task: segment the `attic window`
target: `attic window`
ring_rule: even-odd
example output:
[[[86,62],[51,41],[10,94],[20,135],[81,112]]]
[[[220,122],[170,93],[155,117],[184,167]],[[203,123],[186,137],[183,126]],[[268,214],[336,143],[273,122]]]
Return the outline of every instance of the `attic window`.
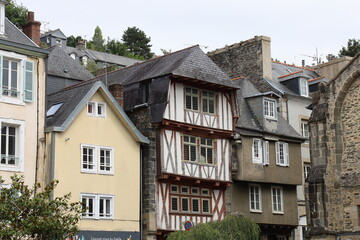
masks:
[[[300,79],[300,95],[303,96],[308,97],[309,94],[308,85],[307,79]]]
[[[55,115],[55,114],[63,104],[64,103],[59,103],[52,105],[48,111],[47,110],[46,117],[50,117],[54,115]]]

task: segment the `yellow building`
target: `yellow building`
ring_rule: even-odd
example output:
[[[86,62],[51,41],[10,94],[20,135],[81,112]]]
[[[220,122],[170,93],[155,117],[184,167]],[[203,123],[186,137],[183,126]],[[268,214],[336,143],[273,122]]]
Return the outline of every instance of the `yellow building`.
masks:
[[[45,182],[55,178],[60,181],[54,193],[55,197],[71,192],[73,201],[81,201],[86,209],[79,224],[80,231],[78,235],[81,239],[103,238],[140,239],[140,156],[140,145],[149,141],[136,128],[102,82],[88,82],[70,87],[48,96],[47,102],[46,133],[46,161],[38,166]]]
[[[1,0],[0,3],[0,126],[1,130],[0,145],[0,175],[5,181],[1,187],[7,187],[10,183],[10,177],[16,174],[23,175],[27,185],[33,185],[36,180],[36,165],[37,159],[42,159],[45,145],[44,139],[45,87],[45,59],[49,51],[40,48],[37,44],[30,39],[5,17],[5,1]]]

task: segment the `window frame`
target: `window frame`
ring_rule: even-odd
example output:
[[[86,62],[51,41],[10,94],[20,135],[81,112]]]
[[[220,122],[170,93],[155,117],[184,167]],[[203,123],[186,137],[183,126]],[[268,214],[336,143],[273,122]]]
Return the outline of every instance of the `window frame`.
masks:
[[[276,150],[276,165],[281,166],[288,167],[289,165],[289,150],[288,143],[279,141],[280,142],[276,142],[275,146]],[[282,154],[283,158],[282,160],[281,154],[281,149],[283,152]]]
[[[307,139],[305,142],[305,143],[309,143],[309,132],[310,134],[309,129],[308,120],[304,119],[301,119],[300,124],[301,136]]]
[[[279,186],[271,186],[271,190],[272,208],[272,212],[275,214],[284,214],[284,208],[283,201],[284,203],[283,196],[283,188]],[[280,191],[278,193],[276,190],[275,203],[274,200],[274,191],[275,189]],[[276,210],[274,207],[276,204]],[[279,205],[281,209],[279,211]],[[279,196],[278,194],[279,193]]]
[[[1,150],[2,143],[2,139],[1,135],[2,130],[2,126],[8,126],[15,127],[15,157],[17,160],[17,164],[11,165],[13,164],[1,164],[0,160],[0,170],[6,171],[17,172],[24,172],[24,166],[25,158],[24,160],[25,144],[25,121],[9,119],[6,119],[0,118],[0,159],[1,159],[1,155],[2,149]]]
[[[201,89],[193,87],[188,86],[184,86],[184,109],[210,115],[216,115],[217,113],[217,103],[216,96],[217,96],[216,92],[209,90]],[[197,109],[194,108],[194,98],[198,99],[197,100]],[[190,107],[188,107],[188,98],[191,98]],[[213,111],[214,112],[210,111],[210,107],[211,103],[213,106]],[[193,93],[193,89],[197,91],[197,93]],[[204,109],[205,104],[203,103],[206,102],[206,109]],[[190,92],[186,92],[189,88]],[[209,96],[212,94],[214,96]]]
[[[252,161],[253,163],[257,163],[261,164],[263,163],[262,150],[263,152],[262,145],[262,140],[258,138],[253,138],[252,151]],[[255,152],[256,153],[257,151],[257,156],[256,156]]]
[[[83,198],[91,199],[95,200],[93,202],[94,216],[81,216],[82,219],[88,219],[105,220],[109,219],[112,220],[114,219],[115,211],[114,202],[115,204],[115,199],[114,195],[104,194],[83,193],[80,193],[80,202],[83,203]],[[102,199],[109,200],[110,200],[110,216],[100,216],[100,202]]]
[[[102,102],[90,101],[87,104],[87,115],[90,116],[95,117],[106,118],[106,103]],[[103,108],[102,109],[102,113],[100,115],[99,112],[99,107]],[[89,106],[92,106],[92,112],[89,112]]]
[[[216,147],[216,139],[206,138],[201,137],[197,136],[187,135],[189,134],[183,134],[182,137],[182,159],[183,161],[195,163],[200,164],[211,165],[215,165],[216,159],[215,153]],[[195,147],[195,157],[193,161],[193,159],[192,150],[191,152],[191,147]],[[211,159],[208,158],[209,153],[209,149],[211,153]],[[190,141],[191,138],[195,139],[195,143]],[[205,148],[205,155],[204,157],[202,153]],[[206,144],[202,144],[202,140],[204,140]],[[207,144],[209,140],[210,142],[211,140],[211,145]],[[185,159],[187,155],[191,159]],[[189,141],[184,140],[188,137]],[[186,152],[188,152],[187,154],[186,156]]]
[[[261,186],[257,184],[249,184],[249,206],[250,212],[262,213],[262,205],[261,190]],[[257,188],[258,192],[257,196],[256,197],[255,192],[251,191],[254,189]],[[259,207],[260,208],[256,208],[256,203],[258,203]],[[252,201],[252,196],[254,193],[254,201]],[[254,202],[254,204],[255,208],[252,207],[252,202]]]
[[[215,92],[206,90],[201,90],[201,111],[204,113],[214,115],[216,114],[216,96]],[[213,105],[213,112],[210,111],[210,105],[211,101]],[[205,104],[203,103],[206,102],[206,109],[204,109]],[[207,95],[206,97],[204,93],[208,94]],[[212,94],[214,96],[209,96]]]
[[[270,156],[269,152],[270,150],[269,141],[265,140],[263,142],[263,165],[269,165],[270,161]]]
[[[200,111],[200,97],[199,93],[200,93],[199,89],[190,87],[184,87],[185,99],[185,103],[184,105],[185,109],[195,111]],[[194,109],[194,99],[197,99],[197,109]],[[191,100],[190,103],[190,107],[188,107],[188,96]],[[196,90],[197,92],[198,93],[193,93],[193,90]],[[188,88],[190,91],[191,92],[187,92]]]
[[[301,78],[299,80],[299,92],[301,96],[308,97],[309,95],[309,88],[307,79]]]
[[[115,154],[114,149],[113,147],[96,145],[86,144],[80,144],[80,164],[81,164],[80,168],[81,173],[86,173],[104,175],[113,175],[114,173],[114,162]],[[84,161],[83,163],[84,157],[84,151],[83,153],[84,148],[94,149],[93,150],[93,155],[94,165],[93,163],[94,169],[90,170],[83,167],[84,165]],[[101,157],[100,153],[102,149],[103,150],[110,151],[110,169],[109,171],[103,170],[100,169],[101,165]]]
[[[265,118],[275,120],[277,119],[277,101],[273,99],[268,98],[264,98],[263,103],[263,111]],[[271,109],[271,104],[272,106],[272,112]],[[271,114],[272,113],[274,114]]]

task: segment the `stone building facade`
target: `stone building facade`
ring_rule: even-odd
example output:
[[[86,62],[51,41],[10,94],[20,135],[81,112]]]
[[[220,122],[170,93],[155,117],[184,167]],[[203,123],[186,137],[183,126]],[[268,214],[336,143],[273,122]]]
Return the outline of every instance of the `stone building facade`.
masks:
[[[336,77],[327,84],[320,87],[319,91],[314,97],[314,106],[310,121],[310,136],[312,163],[312,167],[308,179],[307,194],[308,206],[307,210],[308,218],[308,236],[312,239],[331,239],[343,240],[348,239],[355,240],[360,239],[360,145],[359,135],[360,131],[360,55],[357,55],[345,68],[340,71]]]

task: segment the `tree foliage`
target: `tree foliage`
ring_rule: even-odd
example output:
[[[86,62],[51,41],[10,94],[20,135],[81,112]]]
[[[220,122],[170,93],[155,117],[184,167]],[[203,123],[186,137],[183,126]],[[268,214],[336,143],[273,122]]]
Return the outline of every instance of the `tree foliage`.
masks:
[[[28,13],[28,9],[22,5],[23,4],[18,5],[15,0],[7,0],[8,3],[5,8],[5,14],[7,18],[19,28],[21,28],[27,23],[28,19],[27,20]]]
[[[146,35],[143,31],[136,27],[128,27],[124,32],[122,38],[122,40],[127,47],[128,45],[128,51],[136,55],[142,56],[146,59],[150,59],[153,57],[154,53],[151,52],[151,46],[153,46],[149,44],[151,40],[151,38],[146,36]]]
[[[129,51],[128,46],[117,40],[113,39],[108,41],[106,45],[106,51],[112,54],[116,54],[117,55],[135,59],[140,60],[145,60],[145,58],[143,56],[137,55]]]
[[[87,42],[86,47],[93,50],[100,51],[104,52],[105,50],[105,39],[103,38],[102,31],[99,26],[97,26],[94,31],[94,36],[93,34],[92,40]]]
[[[80,41],[84,42],[84,39],[80,36],[74,37],[76,36],[70,35],[72,36],[67,37],[67,46],[72,47],[76,47],[76,44],[80,42]]]
[[[342,47],[342,48],[339,52],[339,57],[346,56],[353,57],[358,53],[360,52],[360,40],[353,39],[349,39],[347,45],[347,47]]]
[[[222,221],[218,221],[201,224],[196,225],[194,228],[188,231],[178,231],[170,234],[167,240],[258,240],[260,236],[260,229],[254,221],[248,217],[240,214],[232,214],[226,216]]]
[[[41,187],[38,183],[31,187],[24,184],[24,178],[16,176],[11,177],[12,181],[10,188],[2,188],[0,192],[0,239],[9,240],[31,239],[34,240],[57,239],[63,239],[74,234],[78,231],[77,224],[80,218],[81,206],[81,202],[69,203],[70,194],[52,199],[52,193],[59,181],[52,181],[43,191],[39,191]],[[0,183],[5,182],[0,179]]]

